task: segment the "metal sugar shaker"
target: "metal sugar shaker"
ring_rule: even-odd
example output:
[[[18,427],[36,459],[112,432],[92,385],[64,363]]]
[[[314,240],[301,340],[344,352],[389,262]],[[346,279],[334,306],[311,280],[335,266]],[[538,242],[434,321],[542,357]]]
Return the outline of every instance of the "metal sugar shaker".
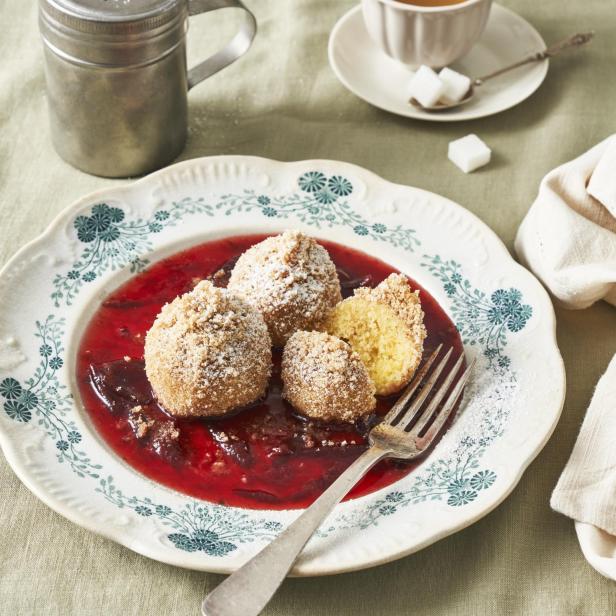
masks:
[[[164,166],[181,153],[187,137],[187,90],[232,63],[249,49],[256,32],[256,19],[240,0],[39,0],[39,24],[44,44],[45,69],[52,138],[56,151],[70,164],[91,174],[109,177],[124,177],[140,175]],[[241,8],[244,12],[244,19],[235,37],[222,50],[187,71],[185,42],[189,16],[228,7]]]

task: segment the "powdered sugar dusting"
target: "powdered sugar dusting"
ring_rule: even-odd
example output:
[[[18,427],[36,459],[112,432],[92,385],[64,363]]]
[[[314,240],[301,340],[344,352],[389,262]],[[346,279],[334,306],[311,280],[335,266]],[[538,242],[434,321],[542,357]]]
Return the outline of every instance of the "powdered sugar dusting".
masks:
[[[371,412],[376,406],[375,388],[361,359],[346,342],[324,333],[299,331],[292,335],[285,347],[282,362],[283,395],[295,408],[304,414],[320,420],[350,422]]]
[[[271,371],[271,341],[262,317],[253,307],[226,290],[218,288],[208,281],[202,281],[192,291],[164,306],[146,337],[145,350],[146,373],[159,400],[168,411],[177,415],[219,415],[254,401],[264,394]]]
[[[228,287],[254,306],[262,313],[276,346],[282,346],[294,331],[316,329],[341,299],[340,287],[335,267],[326,250],[314,240],[297,231],[287,231],[281,235],[269,238],[252,247],[241,256],[233,270]]]

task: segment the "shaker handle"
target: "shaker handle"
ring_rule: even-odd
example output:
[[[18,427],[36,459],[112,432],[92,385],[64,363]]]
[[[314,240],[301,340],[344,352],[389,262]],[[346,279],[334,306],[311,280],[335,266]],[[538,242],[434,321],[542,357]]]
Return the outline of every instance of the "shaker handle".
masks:
[[[239,8],[244,10],[244,20],[236,34],[226,46],[212,56],[188,70],[187,76],[189,90],[194,86],[232,63],[244,54],[249,48],[256,34],[257,26],[255,15],[239,0],[189,0],[188,5],[189,15],[195,15],[223,8]]]

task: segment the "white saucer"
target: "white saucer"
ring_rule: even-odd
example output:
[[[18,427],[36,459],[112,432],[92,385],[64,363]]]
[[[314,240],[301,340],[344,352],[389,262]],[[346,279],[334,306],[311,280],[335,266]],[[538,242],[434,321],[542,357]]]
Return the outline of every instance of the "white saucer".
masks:
[[[412,73],[411,69],[392,59],[383,52],[369,36],[364,24],[360,6],[356,6],[348,12],[337,22],[330,36],[328,48],[329,61],[334,72],[343,85],[353,93],[374,106],[399,115],[423,120],[446,122],[474,119],[498,113],[519,104],[537,90],[545,78],[548,68],[548,60],[520,68],[486,83],[477,92],[475,100],[462,107],[446,112],[430,113],[419,110],[409,104],[405,93],[406,87]],[[499,5],[494,4],[485,30],[480,40],[468,54],[452,65],[455,70],[476,78],[482,76],[545,48],[545,43],[539,33],[525,20],[515,13]]]

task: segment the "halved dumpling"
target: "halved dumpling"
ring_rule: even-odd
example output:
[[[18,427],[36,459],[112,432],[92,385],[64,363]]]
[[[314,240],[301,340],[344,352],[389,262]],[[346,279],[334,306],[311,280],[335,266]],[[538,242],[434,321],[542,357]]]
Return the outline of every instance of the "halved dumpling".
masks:
[[[418,292],[412,291],[405,276],[398,274],[392,274],[375,288],[360,288],[355,291],[354,296],[345,299],[336,306],[326,323],[325,329],[330,334],[347,341],[360,357],[375,385],[377,395],[390,395],[400,390],[410,379],[421,361],[426,330],[423,322],[424,316]]]

